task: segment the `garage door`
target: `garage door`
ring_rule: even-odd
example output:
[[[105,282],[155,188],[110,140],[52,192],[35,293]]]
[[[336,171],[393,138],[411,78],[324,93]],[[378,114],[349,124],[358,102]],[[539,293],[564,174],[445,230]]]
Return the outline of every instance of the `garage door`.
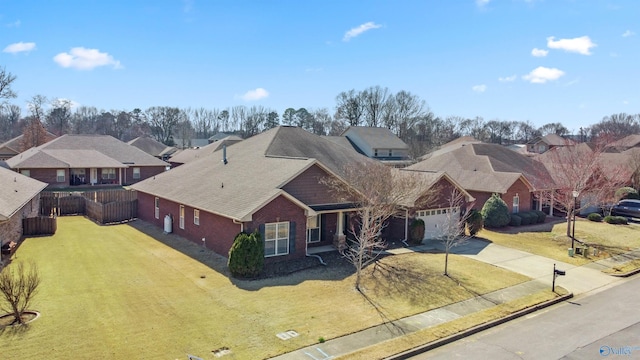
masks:
[[[455,207],[453,208],[443,208],[437,209],[421,210],[416,212],[416,217],[423,220],[425,224],[425,231],[424,240],[434,239],[443,237],[445,229],[445,225],[450,217],[449,213],[452,212],[451,216],[456,216],[459,212],[459,207]]]

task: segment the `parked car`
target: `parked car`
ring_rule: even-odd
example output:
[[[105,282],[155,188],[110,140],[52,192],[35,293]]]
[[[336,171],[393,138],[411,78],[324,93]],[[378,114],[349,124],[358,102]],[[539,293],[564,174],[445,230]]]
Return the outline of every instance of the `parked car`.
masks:
[[[640,218],[640,200],[625,199],[620,201],[611,208],[611,215],[630,217],[635,218]]]

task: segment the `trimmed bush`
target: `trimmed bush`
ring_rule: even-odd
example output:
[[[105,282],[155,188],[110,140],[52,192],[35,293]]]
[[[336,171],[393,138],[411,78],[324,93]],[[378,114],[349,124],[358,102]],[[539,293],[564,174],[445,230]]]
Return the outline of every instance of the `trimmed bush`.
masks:
[[[626,218],[622,216],[613,216],[609,215],[604,217],[604,221],[610,224],[627,224],[627,218]]]
[[[602,220],[602,216],[598,213],[590,213],[589,215],[588,213],[587,219],[594,222],[601,222]]]
[[[481,212],[475,209],[471,209],[466,220],[466,225],[470,236],[475,236],[483,227],[483,220]]]
[[[509,225],[512,226],[521,226],[522,222],[522,218],[518,215],[514,214],[511,214],[510,218],[510,222]]]
[[[243,278],[248,278],[255,277],[260,274],[263,269],[264,263],[264,245],[258,232],[248,234],[243,232],[238,234],[235,238],[232,246],[229,252],[228,266],[231,273],[234,277]]]
[[[423,220],[421,219],[414,219],[411,224],[410,227],[410,242],[413,244],[421,244],[424,238],[425,232],[425,224]]]
[[[520,216],[522,220],[521,224],[524,225],[536,224],[538,219],[537,215],[533,214],[529,212],[522,212],[517,214]]]
[[[547,214],[545,212],[537,210],[534,210],[536,211],[532,211],[538,216],[538,223],[544,223],[546,219]]]
[[[510,216],[507,204],[500,198],[498,194],[493,194],[485,203],[481,211],[482,216],[484,224],[484,226],[491,228],[500,228],[506,226],[510,221]]]
[[[638,191],[631,187],[623,187],[617,190],[616,189],[615,195],[616,199],[620,200],[625,199],[640,199],[640,195],[639,195]]]

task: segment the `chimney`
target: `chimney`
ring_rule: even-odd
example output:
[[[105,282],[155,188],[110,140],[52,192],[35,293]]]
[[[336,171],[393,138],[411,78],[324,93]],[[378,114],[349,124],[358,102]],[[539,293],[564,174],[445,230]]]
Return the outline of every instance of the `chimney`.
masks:
[[[224,144],[223,147],[223,158],[222,160],[225,165],[228,163],[227,157],[227,153],[226,144]]]

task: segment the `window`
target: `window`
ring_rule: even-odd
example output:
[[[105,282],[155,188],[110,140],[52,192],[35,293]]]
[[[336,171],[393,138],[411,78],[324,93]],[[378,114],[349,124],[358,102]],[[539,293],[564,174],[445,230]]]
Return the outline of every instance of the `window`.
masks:
[[[200,223],[200,218],[199,211],[198,209],[194,209],[194,223],[195,225],[199,225]]]
[[[179,225],[180,229],[184,229],[185,225],[185,209],[183,205],[180,205],[179,212]]]
[[[65,170],[63,169],[58,169],[57,171],[56,169],[57,178],[57,182],[65,182]]]
[[[269,223],[265,224],[265,257],[284,255],[288,254],[289,248],[289,222],[281,222],[277,223]]]
[[[513,198],[513,202],[512,211],[514,213],[518,213],[519,211],[519,195],[518,196],[517,192]]]
[[[155,197],[154,206],[155,210],[154,214],[156,219],[159,219],[159,209],[160,211],[159,204],[159,198],[157,197]]]
[[[374,157],[377,157],[378,155],[378,149],[374,149]]]
[[[133,179],[140,179],[140,168],[138,167],[134,167],[133,170]]]
[[[110,179],[112,180],[116,178],[116,173],[115,168],[103,168],[101,174],[102,172],[102,179]]]
[[[30,177],[30,170],[26,169],[28,170],[20,170],[20,173],[25,176]]]
[[[319,242],[320,240],[320,215],[316,215],[318,216],[308,217],[307,220],[307,242],[310,243]]]
[[[388,152],[388,156],[391,157],[393,156],[393,152],[392,149],[389,149]]]

